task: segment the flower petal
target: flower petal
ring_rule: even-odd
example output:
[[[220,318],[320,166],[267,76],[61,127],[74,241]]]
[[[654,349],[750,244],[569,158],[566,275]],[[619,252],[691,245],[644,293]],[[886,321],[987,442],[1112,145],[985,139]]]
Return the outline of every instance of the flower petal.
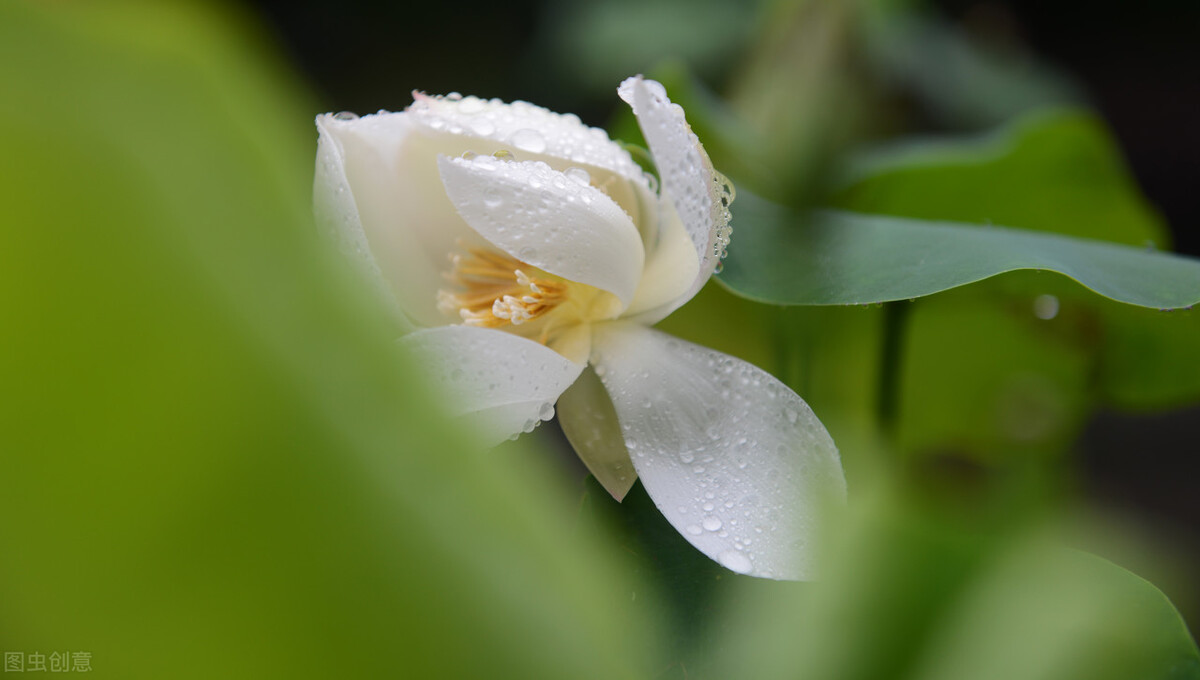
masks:
[[[623,309],[632,299],[642,272],[644,253],[640,234],[626,212],[604,193],[588,184],[587,179],[562,173],[539,161],[503,161],[488,155],[469,158],[440,157],[438,161],[445,190],[462,218],[481,236],[513,257],[568,280],[587,284],[610,292],[621,300]]]
[[[464,326],[446,326],[415,331],[401,338],[400,347],[415,355],[433,383],[443,387],[452,415],[467,418],[490,446],[519,433],[531,431],[539,422],[554,417],[554,402],[578,377],[585,365],[570,361],[551,349],[530,340],[497,330]]]
[[[559,423],[574,449],[592,474],[617,501],[621,501],[638,478],[630,459],[612,402],[598,376],[590,369],[585,369],[579,378],[559,399],[557,406]]]
[[[624,314],[626,319],[646,325],[653,325],[664,318],[695,294],[691,289],[698,277],[699,265],[691,240],[669,201],[662,201],[656,221],[658,225],[657,244],[647,252],[646,263],[633,300]]]
[[[497,147],[544,157],[547,162],[554,159],[606,169],[632,181],[645,183],[644,173],[624,148],[612,141],[602,129],[585,126],[574,114],[559,114],[538,106],[521,101],[506,103],[496,99],[486,100],[475,97],[429,96],[414,92],[414,102],[408,109],[414,123],[434,132],[470,136],[495,142]]]
[[[378,266],[371,254],[369,246],[346,175],[344,152],[342,146],[328,129],[328,122],[335,119],[327,114],[315,118],[319,136],[314,182],[314,211],[318,224],[328,229],[344,253],[358,262],[369,272],[382,279]]]
[[[699,266],[697,277],[688,289],[664,311],[660,310],[659,320],[692,297],[710,277],[729,240],[729,203],[732,199],[732,187],[725,178],[715,171],[704,149],[686,121],[682,108],[671,103],[661,83],[637,76],[624,80],[617,92],[632,108],[655,161],[660,176],[663,199],[670,200],[691,240]]]
[[[486,100],[471,96],[429,96],[414,91],[414,102],[406,111],[415,125],[445,148],[444,154],[455,157],[468,150],[480,155],[489,155],[502,149],[517,160],[539,160],[562,172],[577,167],[590,174],[593,185],[609,194],[644,230],[644,243],[649,244],[656,239],[654,214],[658,202],[641,167],[635,163],[627,150],[609,138],[604,130],[584,125],[574,114],[559,114],[523,101],[505,103],[497,99]]]
[[[844,500],[845,484],[838,454],[828,433],[809,408],[796,394],[764,371],[737,359],[631,323],[600,326],[594,331],[593,362],[615,406],[634,465],[646,489],[669,522],[699,550],[733,571],[771,578],[804,579],[814,575],[814,544],[825,505]]]
[[[441,275],[459,238],[470,238],[472,233],[457,213],[443,189],[437,170],[436,157],[445,149],[416,133],[405,113],[383,113],[345,120],[329,114],[318,117],[317,123],[325,146],[317,171],[326,173],[318,177],[317,201],[336,207],[335,216],[351,222],[346,228],[356,252],[364,246],[361,235],[365,237],[371,257],[387,281],[405,313],[420,326],[444,325],[448,320],[437,308],[437,290],[445,283]],[[359,219],[357,228],[353,223],[355,213]]]

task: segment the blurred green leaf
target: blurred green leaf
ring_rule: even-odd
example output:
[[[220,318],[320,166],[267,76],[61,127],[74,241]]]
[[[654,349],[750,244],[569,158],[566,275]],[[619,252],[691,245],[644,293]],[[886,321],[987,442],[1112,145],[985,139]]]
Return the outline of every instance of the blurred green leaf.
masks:
[[[1097,359],[1096,385],[1105,403],[1124,409],[1159,409],[1182,406],[1200,400],[1200,363],[1195,360],[1197,349],[1200,345],[1200,311],[1190,310],[1185,313],[1164,314],[1120,305],[1093,305],[1103,324],[1103,343]]]
[[[635,592],[629,607],[647,617],[663,621],[668,632],[654,677],[662,679],[708,677],[707,651],[730,632],[719,608],[723,598],[737,589],[769,588],[773,582],[737,574],[726,569],[691,546],[666,519],[638,481],[621,503],[616,502],[595,479],[588,476],[580,508],[581,526],[611,533],[625,558],[625,565],[663,596],[646,598]]]
[[[644,674],[656,639],[649,621],[627,618],[630,592],[650,594],[569,520],[568,504],[542,458],[520,448],[482,454],[441,420],[416,373],[395,355],[395,328],[385,309],[316,234],[308,207],[315,139],[311,105],[253,41],[262,39],[236,17],[199,4],[109,3],[95,6],[16,2],[0,5],[0,134],[3,140],[0,293],[0,381],[6,388],[0,423],[0,531],[10,546],[0,564],[0,637],[5,651],[88,651],[97,674],[109,677],[630,677]]]
[[[757,143],[737,150],[749,158],[742,164],[757,168],[755,190],[779,202],[798,207],[811,206],[824,190],[829,162],[863,133],[875,111],[859,67],[860,29],[864,4],[853,0],[784,0],[768,4],[759,17],[759,39],[753,43],[746,65],[730,82],[729,105],[746,127],[757,133]],[[718,165],[724,172],[735,173],[734,166]]]
[[[866,304],[925,296],[1020,268],[1058,272],[1104,296],[1133,305],[1165,309],[1188,307],[1200,301],[1200,260],[1097,242],[1006,228],[906,219],[841,212],[794,213],[741,191],[734,206],[735,240],[720,280],[737,294],[768,303],[809,305]]]
[[[692,70],[710,78],[719,78],[728,71],[751,36],[758,2],[728,3],[721,0],[578,0],[566,3],[545,3],[538,39],[547,47],[543,56],[549,62],[530,69],[550,73],[565,88],[610,99],[617,84],[626,77],[646,72],[665,59],[684,60]]]
[[[1047,465],[1047,457],[1067,452],[1094,407],[1095,359],[1103,339],[1097,334],[1097,320],[1089,308],[1071,298],[1049,298],[1044,275],[1021,273],[1032,291],[1027,293],[989,282],[921,300],[911,305],[904,332],[899,385],[896,445],[899,451],[944,463],[983,465],[987,472],[1020,473],[1029,466]],[[1053,305],[1054,318],[1049,317],[1045,305]]]
[[[1074,103],[1084,99],[1079,86],[1066,74],[1041,61],[1013,36],[1002,29],[1011,22],[1004,5],[979,5],[973,9],[980,20],[955,26],[912,6],[919,3],[874,0],[866,3],[866,54],[870,59],[878,80],[894,88],[899,87],[915,95],[925,113],[943,125],[959,129],[979,129],[1002,123],[1021,113],[1046,106]]]
[[[1103,559],[1057,547],[1036,522],[999,515],[981,523],[972,509],[973,500],[965,495],[950,503],[922,491],[907,500],[861,488],[851,521],[837,533],[837,549],[822,580],[801,589],[734,594],[730,617],[743,623],[722,649],[715,650],[717,677],[789,678],[808,677],[830,680],[984,678],[1079,680],[1176,679],[1200,677],[1200,653],[1178,613],[1156,587]]]
[[[840,178],[842,189],[830,198],[832,206],[846,210],[932,220],[1001,225],[1115,242],[1141,247],[1169,248],[1168,236],[1161,220],[1141,195],[1107,129],[1093,114],[1075,110],[1057,110],[1026,115],[1010,124],[981,135],[903,140],[883,145],[851,157]]]
[[[946,322],[924,308],[913,323],[938,325],[938,330],[916,328],[905,384],[914,381],[908,416],[919,418],[922,410],[944,430],[957,428],[977,443],[997,426],[1000,399],[1014,388],[993,384],[993,389],[979,389],[988,374],[1003,382],[1042,380],[1062,397],[1038,396],[1056,414],[1055,419],[1072,430],[1062,404],[1078,403],[1084,390],[1110,405],[1131,408],[1175,406],[1200,398],[1200,366],[1189,358],[1200,343],[1200,317],[1192,312],[1165,315],[1084,294],[1071,284],[1054,277],[1009,274],[950,301],[929,301],[960,321]],[[1161,220],[1140,194],[1107,130],[1094,115],[1070,109],[1030,114],[988,134],[894,143],[859,155],[843,171],[841,191],[832,199],[836,206],[852,210],[923,219],[1000,224],[1140,246],[1167,247],[1169,240]],[[948,418],[943,414],[967,407],[970,401],[949,398],[962,393],[967,376],[980,381],[970,392],[994,409],[988,419]],[[956,329],[952,337],[974,332],[962,316],[987,317],[977,323],[993,330],[949,348],[948,324]],[[975,363],[949,363],[952,358],[966,359],[971,346],[1003,343],[1008,366],[990,353],[976,355]],[[1039,320],[1033,313],[1038,299],[1062,308],[1054,321]],[[1066,350],[1074,357],[1049,373],[1029,370],[1035,364],[1050,368]],[[1061,381],[1065,366],[1077,367],[1072,387]],[[1156,268],[1145,273],[1148,281],[1161,275]],[[910,433],[921,429],[908,422]]]
[[[1033,544],[1020,546],[983,574],[933,633],[927,653],[914,677],[930,680],[948,680],[956,678],[1054,680],[1149,679],[1178,680],[1200,677],[1200,652],[1178,612],[1156,587],[1135,575],[1095,555]]]

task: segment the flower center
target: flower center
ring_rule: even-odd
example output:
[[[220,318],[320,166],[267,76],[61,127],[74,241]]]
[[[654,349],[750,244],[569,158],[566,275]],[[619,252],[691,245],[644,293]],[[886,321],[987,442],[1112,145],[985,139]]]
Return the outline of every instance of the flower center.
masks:
[[[465,325],[493,328],[509,325],[517,326],[541,317],[562,303],[567,298],[567,283],[547,276],[542,276],[540,271],[506,254],[484,248],[469,248],[466,255],[456,253],[451,255],[452,269],[446,273],[446,278],[458,288],[458,292],[438,290],[438,306],[441,311],[459,316]],[[534,272],[535,276],[527,275],[526,270]]]

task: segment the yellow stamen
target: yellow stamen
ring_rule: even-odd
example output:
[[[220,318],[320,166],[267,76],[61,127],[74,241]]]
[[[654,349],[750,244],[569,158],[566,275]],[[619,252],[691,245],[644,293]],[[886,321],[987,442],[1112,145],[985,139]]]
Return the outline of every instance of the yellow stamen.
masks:
[[[456,313],[466,325],[494,328],[509,325],[517,326],[538,318],[555,308],[566,298],[567,286],[565,282],[541,276],[529,276],[522,268],[535,271],[532,267],[506,254],[486,248],[470,248],[467,255],[456,254],[451,256],[452,268],[445,277],[463,291],[459,292],[438,291],[438,307],[446,313]],[[544,343],[549,331],[544,329],[540,340]]]

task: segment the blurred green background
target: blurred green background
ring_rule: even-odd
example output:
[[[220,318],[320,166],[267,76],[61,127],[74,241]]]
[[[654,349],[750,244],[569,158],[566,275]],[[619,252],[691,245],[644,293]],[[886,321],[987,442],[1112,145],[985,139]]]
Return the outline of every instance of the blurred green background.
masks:
[[[774,243],[753,233],[805,237],[813,207],[1053,233],[1196,254],[1197,65],[1195,5],[1157,1],[1115,9],[1026,2],[577,2],[384,6],[367,3],[7,3],[0,6],[0,225],[0,538],[0,651],[32,666],[37,654],[86,653],[99,677],[1198,678],[1196,572],[1200,548],[1200,495],[1194,493],[1200,318],[1113,302],[1053,273],[1017,271],[907,302],[783,307],[740,298]],[[849,514],[829,530],[829,577],[811,585],[738,578],[697,554],[663,521],[640,487],[620,506],[584,477],[552,427],[486,454],[441,422],[418,375],[394,351],[395,326],[383,305],[318,235],[309,212],[316,112],[404,108],[413,89],[527,99],[637,139],[613,88],[634,71],[662,79],[739,193],[728,272],[662,327],[770,369],[811,403],[841,447],[853,498]],[[1200,292],[1186,261],[1179,276],[1151,270],[1145,278]]]

